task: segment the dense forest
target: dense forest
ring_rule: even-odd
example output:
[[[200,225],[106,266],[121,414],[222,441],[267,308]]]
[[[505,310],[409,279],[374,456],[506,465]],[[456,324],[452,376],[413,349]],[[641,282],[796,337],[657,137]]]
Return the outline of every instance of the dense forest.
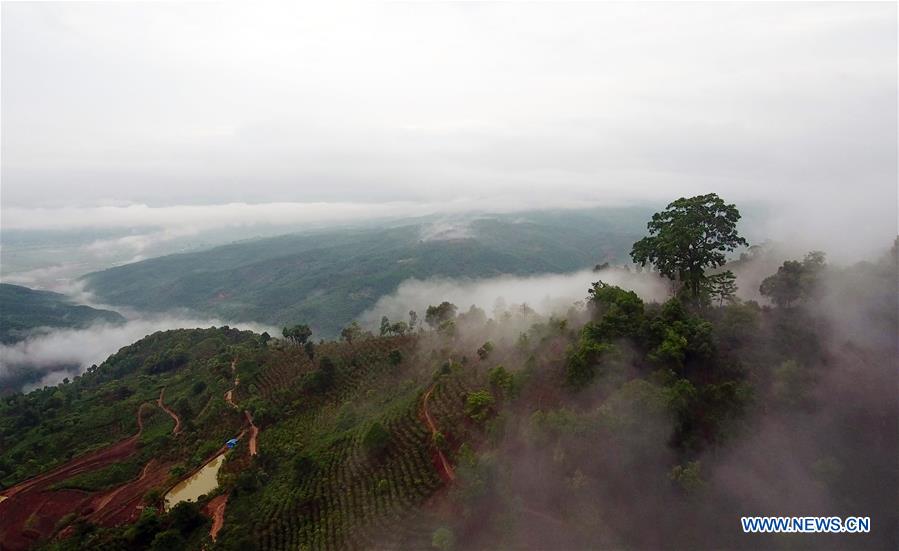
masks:
[[[507,548],[562,549],[595,548],[895,548],[899,526],[896,459],[899,455],[896,379],[897,297],[897,243],[877,259],[848,266],[831,265],[824,253],[812,250],[757,276],[759,300],[742,300],[738,284],[772,265],[772,251],[749,245],[737,230],[739,211],[713,194],[675,201],[650,219],[648,234],[630,249],[635,268],[671,281],[672,296],[657,303],[598,279],[568,311],[542,317],[524,303],[490,311],[435,299],[431,307],[401,320],[384,319],[376,334],[350,322],[337,341],[317,340],[308,320],[297,319],[276,336],[222,328],[170,331],[150,335],[61,386],[3,398],[0,407],[0,545],[5,549],[329,549],[333,548],[462,549]],[[745,535],[738,524],[742,515],[865,515],[873,519],[870,534]],[[164,508],[164,496],[178,481],[224,452],[217,488],[195,501]],[[226,440],[239,435],[235,448],[223,447]]]

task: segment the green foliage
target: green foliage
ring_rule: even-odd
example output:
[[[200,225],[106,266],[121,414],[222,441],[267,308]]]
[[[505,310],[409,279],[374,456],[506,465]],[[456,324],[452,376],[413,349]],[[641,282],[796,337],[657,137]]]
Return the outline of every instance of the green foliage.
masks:
[[[649,321],[650,342],[653,346],[648,355],[649,359],[660,364],[680,369],[684,367],[688,360],[705,360],[712,357],[715,349],[712,333],[712,325],[698,316],[690,314],[678,298],[673,298],[664,304],[660,314]]]
[[[402,363],[403,359],[402,352],[398,349],[392,349],[388,355],[388,360],[392,365],[397,366]]]
[[[166,521],[175,531],[182,535],[188,535],[194,530],[205,523],[206,520],[200,511],[200,506],[194,502],[182,501],[174,506],[167,514]]]
[[[39,291],[16,285],[0,283],[0,338],[0,343],[9,344],[25,339],[33,330],[43,327],[68,328],[82,328],[98,322],[120,324],[125,322],[125,318],[116,312],[96,309],[83,305],[73,304],[69,298],[64,295],[47,291]]]
[[[331,389],[334,384],[336,373],[336,367],[333,361],[330,357],[324,356],[319,361],[319,369],[307,376],[305,385],[306,389],[316,394],[321,394],[326,392]]]
[[[356,341],[365,336],[366,332],[362,329],[356,321],[353,321],[347,326],[342,329],[340,334],[342,339],[349,343]]]
[[[815,297],[818,289],[818,281],[822,272],[825,268],[825,254],[819,251],[812,251],[801,261],[785,261],[775,274],[764,279],[758,289],[761,294],[768,297],[776,304],[781,307],[788,307],[798,301],[806,301]]]
[[[468,393],[466,397],[464,410],[466,415],[477,422],[484,422],[493,412],[494,399],[491,393],[487,390],[479,390]]]
[[[174,549],[183,549],[185,544],[185,540],[179,531],[174,529],[170,529],[157,533],[154,538],[150,547],[151,551],[170,551]]]
[[[284,327],[282,331],[283,337],[295,344],[301,346],[305,344],[312,335],[312,331],[308,325],[304,324],[299,324],[289,327]]]
[[[426,323],[433,329],[436,329],[447,325],[447,323],[454,319],[456,315],[457,307],[453,304],[445,301],[440,304],[435,306],[433,305],[427,307],[425,318]]]
[[[364,447],[369,454],[373,456],[377,456],[383,453],[390,441],[390,434],[380,422],[376,422],[371,424],[365,433],[362,442]]]
[[[451,551],[455,545],[455,538],[452,530],[446,527],[440,527],[434,531],[431,541],[431,546],[442,551]]]
[[[704,296],[708,297],[708,300],[715,303],[719,306],[736,301],[736,293],[738,289],[736,283],[736,276],[729,270],[709,276],[708,276],[704,282],[702,291]]]
[[[705,269],[722,266],[726,260],[725,253],[732,251],[738,246],[749,244],[738,234],[736,226],[741,214],[733,204],[726,204],[715,193],[687,198],[681,198],[669,204],[664,211],[654,214],[647,226],[650,235],[635,243],[631,252],[632,261],[643,266],[651,264],[664,276],[682,283],[689,296],[696,301],[700,298]]]
[[[494,347],[493,343],[487,340],[482,346],[478,348],[477,353],[478,356],[482,361],[487,359],[492,351],[493,351]]]
[[[702,489],[706,485],[701,476],[701,465],[699,461],[692,461],[682,465],[675,465],[671,470],[669,474],[670,480],[676,484],[680,490],[686,493],[694,493]]]
[[[504,368],[503,366],[497,366],[488,370],[488,381],[493,388],[505,393],[512,391],[515,385],[515,376]]]
[[[586,327],[578,342],[569,348],[566,357],[566,371],[565,375],[567,384],[575,389],[584,388],[594,380],[601,357],[613,348],[611,344],[598,342],[589,335]]]
[[[590,303],[593,307],[593,315],[594,321],[588,330],[593,340],[613,339],[623,337],[633,337],[639,334],[643,322],[644,308],[643,302],[634,291],[627,291],[618,287],[598,281],[588,290]]]

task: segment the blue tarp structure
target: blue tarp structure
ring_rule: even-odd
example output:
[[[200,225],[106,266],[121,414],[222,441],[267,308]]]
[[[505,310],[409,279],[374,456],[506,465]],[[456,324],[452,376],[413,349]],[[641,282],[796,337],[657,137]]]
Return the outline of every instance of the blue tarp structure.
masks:
[[[227,448],[232,448],[236,446],[238,442],[238,438],[233,438],[229,440],[226,443]]]

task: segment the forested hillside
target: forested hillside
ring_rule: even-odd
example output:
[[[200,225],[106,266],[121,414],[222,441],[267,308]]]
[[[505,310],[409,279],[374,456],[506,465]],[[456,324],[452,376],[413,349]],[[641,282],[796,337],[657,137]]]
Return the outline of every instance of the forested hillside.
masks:
[[[121,323],[126,320],[117,312],[92,308],[88,306],[75,304],[67,296],[57,293],[30,289],[22,286],[0,283],[0,342],[9,344],[24,339],[36,329],[43,328],[82,328],[98,322],[113,323]]]
[[[156,333],[126,348],[86,374],[58,387],[5,398],[0,404],[0,542],[10,550],[42,545],[50,549],[358,549],[805,548],[895,548],[899,516],[895,459],[899,454],[895,382],[897,318],[897,247],[875,261],[834,267],[818,252],[784,263],[759,286],[767,304],[736,299],[729,268],[754,263],[752,255],[730,263],[719,251],[740,243],[733,208],[712,195],[673,202],[631,251],[636,262],[649,257],[661,273],[699,263],[694,285],[683,276],[677,293],[661,303],[647,302],[632,292],[598,281],[585,294],[586,303],[546,319],[520,304],[492,314],[435,300],[414,326],[386,320],[378,337],[351,325],[339,341],[315,341],[302,323],[286,329],[284,339],[224,328]],[[741,515],[870,515],[870,534],[746,535],[739,529]],[[195,501],[164,508],[168,490],[202,466],[223,457],[216,487]],[[686,229],[678,223],[699,211],[703,215]]]
[[[156,258],[91,274],[85,277],[88,288],[105,303],[126,305],[150,312],[186,308],[226,319],[263,322],[281,325],[302,319],[323,336],[335,337],[340,329],[407,278],[450,277],[484,277],[505,274],[529,274],[573,271],[607,261],[624,261],[630,244],[639,236],[646,209],[622,208],[559,212],[545,212],[464,219],[452,223],[428,221],[406,225],[292,235],[224,246],[201,252]]]

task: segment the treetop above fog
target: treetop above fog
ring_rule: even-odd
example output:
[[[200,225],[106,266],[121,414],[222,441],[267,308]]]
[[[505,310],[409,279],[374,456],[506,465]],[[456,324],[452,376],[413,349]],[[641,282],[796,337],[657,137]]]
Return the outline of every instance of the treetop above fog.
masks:
[[[663,275],[673,280],[683,282],[684,288],[692,299],[698,299],[702,292],[706,268],[716,268],[724,265],[727,259],[725,253],[735,250],[740,245],[747,246],[748,242],[738,233],[736,226],[741,216],[735,205],[726,203],[715,193],[686,198],[681,198],[669,204],[666,209],[653,215],[647,226],[650,234],[634,244],[631,253],[632,260],[642,266],[652,265]]]

